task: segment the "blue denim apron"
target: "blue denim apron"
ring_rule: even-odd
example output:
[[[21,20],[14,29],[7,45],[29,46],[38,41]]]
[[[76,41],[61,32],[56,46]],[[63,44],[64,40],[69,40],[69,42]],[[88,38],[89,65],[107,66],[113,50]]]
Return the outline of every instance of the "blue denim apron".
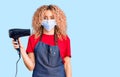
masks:
[[[66,77],[64,67],[64,65],[60,56],[60,51],[57,45],[53,46],[51,46],[42,42],[41,39],[40,40],[37,44],[34,50],[35,60],[35,68],[34,68],[32,77]]]

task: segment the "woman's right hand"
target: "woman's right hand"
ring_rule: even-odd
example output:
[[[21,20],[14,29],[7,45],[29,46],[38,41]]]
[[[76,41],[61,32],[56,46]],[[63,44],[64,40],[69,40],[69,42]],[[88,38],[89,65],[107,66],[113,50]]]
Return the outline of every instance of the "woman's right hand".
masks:
[[[12,43],[14,48],[16,49],[20,47],[19,46],[18,42],[13,39],[12,38]]]
[[[16,49],[18,49],[20,46],[20,50],[24,49],[24,48],[20,40],[20,38],[18,38],[18,41],[16,41],[13,39],[12,38],[13,47]]]

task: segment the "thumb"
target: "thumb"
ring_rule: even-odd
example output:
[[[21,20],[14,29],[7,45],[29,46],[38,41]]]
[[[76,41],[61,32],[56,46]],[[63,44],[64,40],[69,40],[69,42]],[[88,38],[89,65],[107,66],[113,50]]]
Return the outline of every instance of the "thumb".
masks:
[[[23,48],[23,46],[21,42],[20,38],[18,38],[18,41],[20,48]]]

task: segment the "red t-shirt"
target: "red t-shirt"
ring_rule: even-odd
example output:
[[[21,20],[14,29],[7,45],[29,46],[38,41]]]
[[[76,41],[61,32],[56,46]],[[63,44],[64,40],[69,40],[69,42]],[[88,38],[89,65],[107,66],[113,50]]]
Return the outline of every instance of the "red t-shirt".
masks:
[[[58,39],[58,44],[57,44],[60,50],[60,55],[62,59],[62,60],[64,63],[64,59],[66,56],[71,57],[71,51],[70,44],[70,40],[68,36],[67,35],[67,39],[63,39],[63,40]],[[40,37],[36,38],[35,39],[35,35],[34,34],[30,36],[28,42],[28,43],[26,51],[27,53],[32,52],[34,52],[34,49],[36,45],[40,40]],[[41,41],[45,43],[46,44],[53,46],[55,45],[54,40],[54,35],[50,35],[44,34],[43,33]]]

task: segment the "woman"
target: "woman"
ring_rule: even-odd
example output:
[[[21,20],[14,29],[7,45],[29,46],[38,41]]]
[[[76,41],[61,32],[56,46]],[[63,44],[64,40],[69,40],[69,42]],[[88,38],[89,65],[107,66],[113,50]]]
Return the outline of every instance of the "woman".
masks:
[[[19,47],[20,46],[21,53],[24,63],[29,70],[32,71],[33,71],[33,73],[32,77],[72,77],[72,73],[70,60],[71,54],[70,44],[70,40],[66,33],[66,19],[65,15],[61,9],[54,5],[44,5],[37,9],[33,17],[32,24],[33,30],[33,34],[29,37],[28,44],[26,51],[25,50],[21,42],[20,43],[20,39],[18,39],[19,45],[17,44],[16,46],[16,43],[13,39],[13,44],[15,49]]]

